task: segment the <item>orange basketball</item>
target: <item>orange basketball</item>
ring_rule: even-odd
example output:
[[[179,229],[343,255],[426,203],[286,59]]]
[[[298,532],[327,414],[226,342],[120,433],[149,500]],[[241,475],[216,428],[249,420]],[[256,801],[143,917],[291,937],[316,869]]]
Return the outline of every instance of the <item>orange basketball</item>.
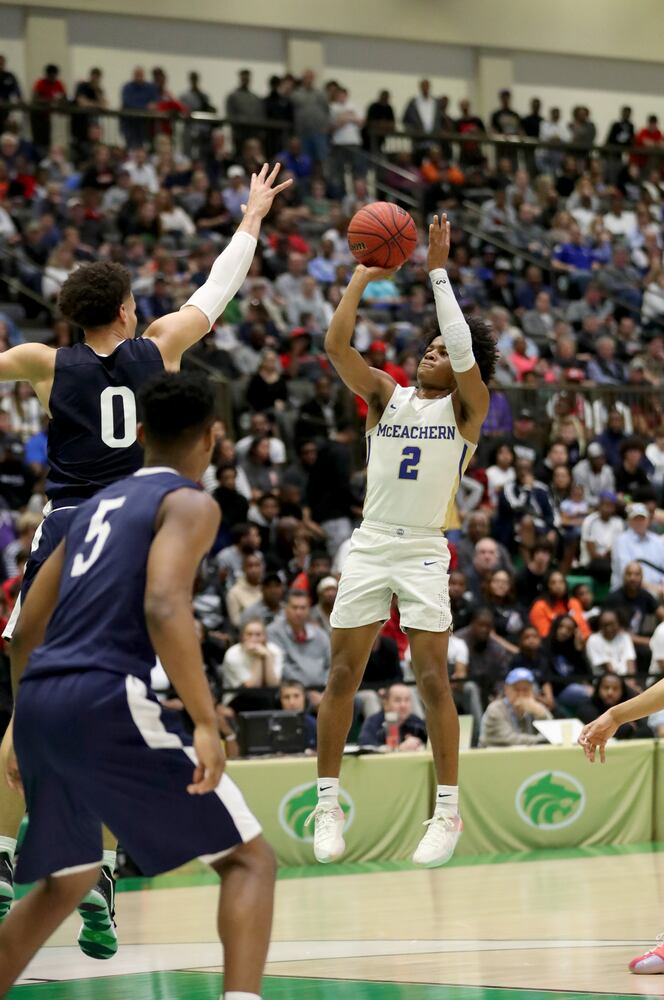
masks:
[[[395,204],[383,202],[376,202],[362,208],[353,217],[348,228],[348,245],[356,260],[366,266],[374,266],[390,270],[399,266],[410,257],[417,244],[417,230],[414,221],[408,212]]]

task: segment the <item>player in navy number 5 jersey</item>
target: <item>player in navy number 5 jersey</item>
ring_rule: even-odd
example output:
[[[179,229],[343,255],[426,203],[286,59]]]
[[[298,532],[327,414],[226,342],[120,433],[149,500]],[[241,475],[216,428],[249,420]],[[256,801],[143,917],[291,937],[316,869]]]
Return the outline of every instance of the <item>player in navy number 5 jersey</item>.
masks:
[[[21,345],[0,354],[0,381],[23,380],[30,382],[49,417],[47,497],[49,501],[26,567],[21,595],[4,635],[11,639],[21,604],[40,566],[60,542],[78,505],[104,487],[139,469],[143,453],[136,439],[137,411],[135,393],[152,375],[163,370],[178,371],[183,353],[206,334],[243,283],[253,258],[261,224],[276,195],[290,183],[276,184],[279,164],[269,174],[267,165],[253,177],[244,218],[230,243],[214,263],[207,280],[179,311],[156,320],[141,338],[135,339],[137,322],[129,272],[117,264],[98,262],[76,269],[63,286],[58,304],[64,317],[84,329],[85,339],[80,345],[56,350],[40,343]],[[13,900],[12,865],[17,832],[23,813],[23,802],[0,782],[0,921],[4,918]],[[110,914],[100,917],[113,886],[108,873],[102,876],[100,891],[81,911],[84,923],[78,940],[83,951],[91,957],[108,958],[118,949]],[[114,866],[113,841],[109,840],[104,866],[112,872]],[[99,920],[105,920],[102,936]]]
[[[239,790],[224,772],[224,762],[213,702],[206,679],[191,606],[192,588],[199,564],[215,540],[220,517],[217,505],[196,484],[208,464],[213,445],[214,397],[206,379],[193,374],[162,374],[141,395],[146,466],[78,507],[64,540],[41,569],[26,600],[11,646],[12,675],[17,688],[14,740],[18,769],[10,767],[9,780],[22,780],[31,820],[16,869],[19,881],[39,884],[14,907],[0,929],[0,997],[7,991],[35,953],[97,881],[102,859],[102,822],[113,829],[147,876],[171,869],[197,857],[209,863],[223,880],[218,927],[225,951],[225,994],[258,998],[270,934],[275,867],[273,855]],[[193,741],[181,724],[165,717],[149,685],[156,652],[194,724]]]

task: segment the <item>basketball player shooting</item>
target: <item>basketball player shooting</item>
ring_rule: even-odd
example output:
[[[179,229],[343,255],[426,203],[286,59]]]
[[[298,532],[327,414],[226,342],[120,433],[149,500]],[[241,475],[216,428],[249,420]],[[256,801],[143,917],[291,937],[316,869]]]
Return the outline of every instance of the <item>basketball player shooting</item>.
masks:
[[[345,384],[367,402],[367,490],[361,526],[354,532],[332,616],[332,663],[318,718],[318,805],[308,820],[315,822],[314,851],[318,862],[330,863],[342,856],[344,816],[338,802],[340,762],[352,718],[353,704],[375,637],[389,615],[392,595],[397,595],[402,626],[409,638],[414,673],[424,706],[438,784],[435,812],[412,860],[428,868],[444,864],[452,855],[463,827],[458,808],[458,764],[459,726],[446,666],[451,614],[448,591],[449,552],[444,530],[460,480],[476,447],[489,404],[488,383],[494,371],[497,351],[488,327],[474,318],[467,322],[457,302],[445,269],[450,249],[450,227],[445,214],[430,225],[428,263],[440,333],[432,338],[418,367],[416,388],[397,386],[389,375],[368,365],[351,345],[358,307],[367,284],[391,273],[377,268],[358,266],[334,315],[325,340],[326,353]]]

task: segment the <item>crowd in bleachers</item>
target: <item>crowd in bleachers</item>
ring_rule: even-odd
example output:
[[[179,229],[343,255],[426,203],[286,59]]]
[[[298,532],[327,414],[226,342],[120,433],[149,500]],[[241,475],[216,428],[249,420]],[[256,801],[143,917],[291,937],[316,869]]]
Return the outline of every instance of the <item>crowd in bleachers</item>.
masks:
[[[215,550],[201,571],[194,603],[222,732],[230,733],[238,712],[296,705],[308,709],[309,746],[315,745],[315,715],[329,664],[329,616],[353,528],[361,516],[364,485],[362,426],[367,407],[341,387],[322,350],[324,333],[354,266],[344,235],[352,213],[375,198],[376,183],[413,209],[423,232],[419,248],[397,275],[369,285],[353,341],[358,350],[402,385],[413,384],[419,353],[435,318],[425,265],[424,225],[432,211],[447,210],[453,223],[453,248],[448,269],[465,311],[489,318],[501,355],[481,444],[461,485],[450,531],[454,633],[450,643],[450,675],[459,711],[472,715],[475,743],[535,742],[534,719],[567,714],[591,719],[613,698],[625,698],[664,668],[664,487],[662,178],[655,150],[664,142],[655,119],[636,131],[626,107],[606,137],[612,150],[600,156],[590,109],[578,107],[569,126],[533,99],[529,113],[519,114],[505,91],[487,126],[463,100],[459,116],[422,81],[400,120],[412,135],[409,151],[390,152],[388,138],[398,125],[386,91],[364,113],[335,80],[319,90],[313,73],[272,79],[266,97],[255,94],[248,70],[225,102],[230,127],[185,117],[183,122],[125,117],[117,140],[105,141],[103,75],[96,69],[72,93],[66,142],[52,143],[53,109],[68,99],[55,67],[48,67],[33,91],[33,111],[0,110],[0,337],[2,349],[38,335],[61,347],[80,335],[52,312],[61,285],[76,266],[102,257],[129,268],[141,326],[179,307],[202,281],[240,219],[251,173],[266,159],[279,159],[294,182],[268,217],[248,279],[226,313],[188,360],[224,378],[227,404],[206,486],[219,501],[223,518]],[[10,610],[42,507],[47,425],[31,389],[5,384],[0,406],[0,536],[3,616]],[[386,740],[385,710],[399,714],[404,750],[426,739],[416,694],[400,683],[410,680],[408,644],[396,607],[373,648],[353,730],[369,742]],[[138,67],[122,91],[121,108],[183,114],[216,110],[193,72],[187,92],[175,98],[161,69],[150,78]],[[0,101],[21,97],[9,67],[0,65]],[[518,136],[546,141],[547,147],[519,147]],[[505,138],[490,156],[484,134]],[[178,701],[162,682],[163,697],[176,709]]]

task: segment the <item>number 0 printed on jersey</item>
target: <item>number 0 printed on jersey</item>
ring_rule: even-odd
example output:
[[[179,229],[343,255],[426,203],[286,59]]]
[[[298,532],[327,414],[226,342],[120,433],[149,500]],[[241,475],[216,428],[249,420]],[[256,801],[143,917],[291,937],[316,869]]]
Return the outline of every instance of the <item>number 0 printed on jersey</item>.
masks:
[[[420,447],[410,446],[403,449],[402,454],[402,460],[400,464],[398,479],[416,480],[418,477],[418,466],[421,456],[421,451]]]
[[[101,394],[100,400],[101,416],[101,439],[109,448],[129,448],[136,440],[137,418],[136,403],[134,393],[130,388],[121,386],[116,387],[108,386]],[[116,423],[115,418],[116,410],[121,411],[123,430],[121,435],[116,435]]]

